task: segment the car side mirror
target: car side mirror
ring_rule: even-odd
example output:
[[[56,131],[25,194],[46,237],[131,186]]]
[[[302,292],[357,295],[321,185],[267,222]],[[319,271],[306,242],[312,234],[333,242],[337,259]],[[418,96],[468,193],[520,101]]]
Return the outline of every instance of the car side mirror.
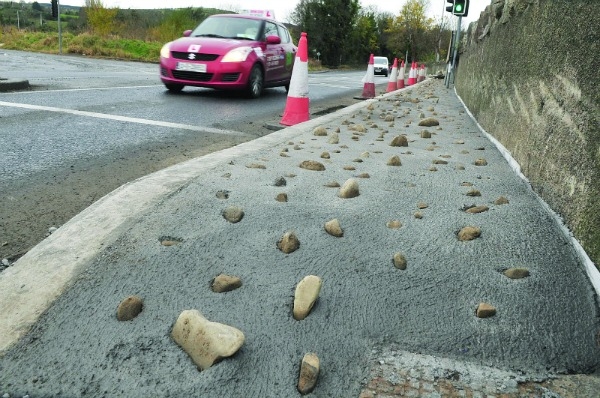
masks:
[[[269,44],[274,45],[279,44],[281,43],[281,39],[279,36],[273,35],[271,35],[266,37],[266,43]]]
[[[191,35],[192,31],[193,30],[186,30],[183,32],[183,36],[185,37],[189,37]]]

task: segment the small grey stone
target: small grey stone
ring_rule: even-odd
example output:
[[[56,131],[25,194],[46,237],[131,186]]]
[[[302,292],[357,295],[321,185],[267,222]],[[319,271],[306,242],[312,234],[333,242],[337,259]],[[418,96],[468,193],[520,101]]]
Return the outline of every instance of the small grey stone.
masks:
[[[244,212],[242,208],[235,206],[230,206],[223,210],[222,215],[226,220],[232,223],[236,223],[242,220],[244,216]]]
[[[287,182],[285,178],[283,177],[280,177],[276,178],[273,184],[273,185],[277,187],[286,186],[287,184]]]

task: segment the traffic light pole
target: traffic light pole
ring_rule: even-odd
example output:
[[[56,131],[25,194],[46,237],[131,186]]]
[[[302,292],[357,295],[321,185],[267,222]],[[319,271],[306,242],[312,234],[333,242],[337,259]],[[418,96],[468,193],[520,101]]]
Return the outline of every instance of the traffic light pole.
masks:
[[[449,69],[447,73],[446,84],[446,88],[449,88],[450,80],[454,83],[454,77],[456,66],[457,57],[459,44],[460,44],[460,36],[461,28],[462,16],[458,17],[456,32],[454,39],[454,49],[452,61],[450,65],[449,64]]]

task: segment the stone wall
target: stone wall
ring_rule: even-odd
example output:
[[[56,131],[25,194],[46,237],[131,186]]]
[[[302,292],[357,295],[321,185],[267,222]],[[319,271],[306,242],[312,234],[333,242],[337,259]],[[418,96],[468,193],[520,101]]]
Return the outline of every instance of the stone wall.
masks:
[[[492,0],[477,22],[471,24],[461,45],[459,64],[456,75],[456,90],[482,126],[511,152],[535,191],[560,215],[596,265],[600,265],[600,0]]]

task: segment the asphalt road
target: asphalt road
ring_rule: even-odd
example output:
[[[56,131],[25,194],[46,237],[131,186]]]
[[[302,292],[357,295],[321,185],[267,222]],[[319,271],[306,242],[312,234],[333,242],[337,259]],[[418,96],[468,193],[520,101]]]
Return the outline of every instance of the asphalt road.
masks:
[[[259,100],[248,100],[236,94],[187,87],[180,95],[170,95],[159,81],[157,64],[93,59],[77,56],[64,56],[0,50],[0,77],[10,79],[27,79],[32,87],[25,91],[0,93],[0,200],[4,205],[0,211],[0,258],[12,263],[47,236],[50,228],[59,226],[106,194],[128,182],[175,164],[269,134],[276,128],[287,98],[284,88],[268,89]],[[310,75],[311,113],[315,115],[357,102],[351,98],[362,87],[360,71]]]
[[[315,352],[321,360],[321,372],[313,397],[357,397],[366,380],[371,353],[393,345],[405,351],[506,369],[530,377],[545,377],[554,373],[592,372],[599,364],[597,293],[587,277],[584,262],[557,220],[468,116],[454,93],[438,81],[429,81],[417,88],[373,101],[371,112],[367,103],[216,153],[178,165],[128,185],[95,203],[0,275],[0,306],[13,326],[1,335],[27,330],[27,319],[13,322],[27,312],[40,317],[31,330],[0,359],[0,392],[13,395],[142,397],[153,396],[296,397],[300,359],[307,352]],[[237,354],[201,372],[168,335],[180,312],[196,308],[210,320],[233,326],[244,332],[246,341]],[[294,287],[306,274],[320,276],[324,283],[317,303],[305,321],[295,321],[291,315]],[[134,294],[144,298],[143,312],[131,322],[117,322],[114,312],[123,298]],[[220,272],[239,276],[244,283],[240,289],[220,294],[210,291],[210,282]],[[359,183],[360,196],[350,199],[339,198],[337,188],[326,187],[332,180],[342,184],[352,177]],[[286,231],[296,231],[301,248],[288,255],[277,250],[276,243]],[[228,206],[240,206],[246,214],[238,224],[227,223],[221,212]],[[439,119],[440,128],[427,128],[433,136],[425,139],[418,124],[421,114]],[[339,220],[345,235],[338,239],[325,233],[323,224],[334,218]],[[459,242],[457,232],[467,225],[481,228],[480,238]],[[475,308],[484,301],[498,309],[494,317],[482,319],[475,316]],[[514,280],[501,273],[512,266],[529,269],[529,277]],[[297,167],[304,160],[321,161],[326,169],[320,173]],[[392,257],[401,252],[407,260],[406,270],[394,268]],[[391,147],[391,139],[404,133],[408,147]],[[464,211],[474,205],[486,205],[489,210],[473,215]],[[160,244],[162,236],[181,241],[169,248]],[[316,126],[327,127],[328,137],[312,135]],[[393,154],[400,157],[402,166],[387,166]],[[288,202],[275,201],[277,193],[287,192]],[[339,144],[329,141],[339,127]],[[228,200],[217,197],[218,191],[228,191]],[[389,221],[400,221],[401,228],[390,228]],[[507,204],[495,204],[500,196],[509,199]],[[355,128],[359,124],[367,128],[363,134]],[[467,195],[476,188],[481,196]],[[286,186],[274,183],[284,177]],[[383,120],[391,114],[395,122]],[[484,158],[487,165],[474,164]]]

